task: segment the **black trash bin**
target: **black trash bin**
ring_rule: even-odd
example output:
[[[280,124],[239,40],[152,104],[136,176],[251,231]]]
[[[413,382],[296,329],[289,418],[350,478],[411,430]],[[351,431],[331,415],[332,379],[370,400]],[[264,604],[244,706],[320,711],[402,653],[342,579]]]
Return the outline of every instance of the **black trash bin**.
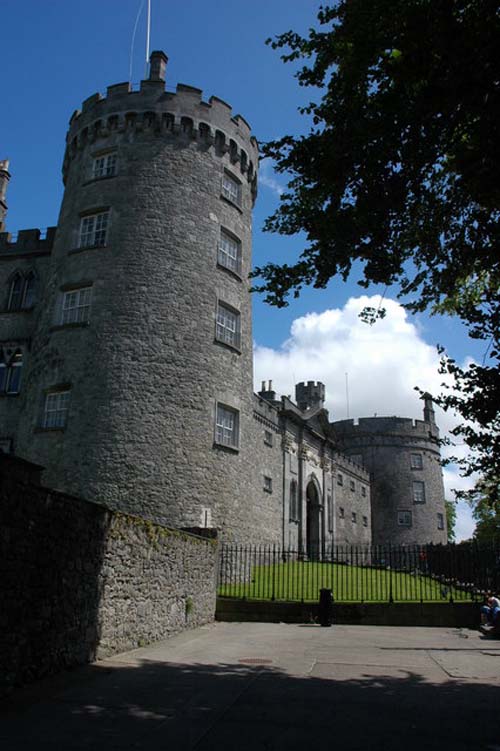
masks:
[[[333,625],[333,597],[331,589],[323,588],[320,589],[319,608],[319,615],[320,625],[325,627]]]

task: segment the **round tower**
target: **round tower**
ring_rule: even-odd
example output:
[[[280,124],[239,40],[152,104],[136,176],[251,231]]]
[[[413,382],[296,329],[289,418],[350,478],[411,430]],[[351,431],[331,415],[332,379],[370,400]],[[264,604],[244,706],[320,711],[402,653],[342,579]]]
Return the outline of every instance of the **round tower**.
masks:
[[[246,121],[216,96],[204,102],[200,89],[178,84],[175,94],[165,91],[166,56],[160,51],[151,55],[150,77],[134,92],[127,83],[110,86],[105,97],[95,93],[71,117],[63,168],[65,188],[48,283],[40,309],[40,318],[24,383],[25,403],[18,434],[18,453],[46,466],[45,481],[53,487],[178,526],[231,526],[238,517],[244,530],[245,507],[242,490],[246,484],[248,441],[252,407],[252,333],[248,274],[251,268],[251,214],[256,194],[257,144]]]
[[[352,420],[334,422],[333,426],[341,451],[369,471],[371,475],[372,538],[373,544],[406,544],[447,543],[443,479],[440,461],[439,432],[434,420],[434,414],[431,398],[425,397],[424,420],[415,420],[397,417],[384,417],[362,418],[356,423]]]

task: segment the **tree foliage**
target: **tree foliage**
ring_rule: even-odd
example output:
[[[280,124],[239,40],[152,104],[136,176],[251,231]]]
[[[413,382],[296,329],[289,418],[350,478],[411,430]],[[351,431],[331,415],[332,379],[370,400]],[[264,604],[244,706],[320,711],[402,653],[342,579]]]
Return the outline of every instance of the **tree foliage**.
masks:
[[[302,110],[313,122],[309,133],[299,136],[288,135],[264,145],[264,154],[274,160],[278,171],[291,177],[278,209],[266,222],[266,230],[288,235],[305,232],[305,248],[294,264],[268,264],[255,270],[256,289],[266,293],[266,301],[279,307],[287,304],[290,293],[297,296],[305,283],[324,288],[332,277],[346,279],[354,273],[360,285],[381,284],[394,288],[408,310],[455,315],[465,322],[471,337],[485,340],[485,362],[464,369],[444,355],[441,368],[453,376],[460,392],[446,392],[437,400],[445,409],[454,408],[466,421],[456,430],[475,453],[461,464],[466,475],[478,470],[484,475],[492,500],[499,500],[500,456],[500,373],[499,368],[500,294],[499,220],[500,216],[500,73],[500,13],[497,1],[487,0],[341,0],[318,11],[318,27],[304,37],[290,31],[268,42],[283,51],[282,60],[304,62],[296,75],[300,85],[311,88],[319,97]]]
[[[476,526],[473,537],[478,543],[490,543],[495,542],[500,543],[500,508],[492,508],[487,498],[482,498],[476,505],[473,512],[473,515],[476,521]]]

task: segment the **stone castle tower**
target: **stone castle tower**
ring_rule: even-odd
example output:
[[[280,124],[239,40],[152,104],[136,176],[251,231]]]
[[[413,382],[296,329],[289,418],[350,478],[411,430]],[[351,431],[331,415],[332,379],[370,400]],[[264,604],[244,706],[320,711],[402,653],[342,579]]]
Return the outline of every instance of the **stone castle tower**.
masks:
[[[16,434],[16,453],[46,466],[45,480],[54,487],[159,518],[168,498],[168,523],[197,526],[208,513],[221,526],[225,521],[213,506],[213,498],[226,510],[237,495],[234,484],[245,479],[245,469],[237,438],[251,418],[252,346],[250,299],[247,277],[251,267],[251,213],[256,194],[257,144],[246,121],[216,96],[203,102],[201,90],[179,84],[175,93],[165,92],[166,57],[161,51],[151,54],[150,77],[134,92],[127,83],[108,87],[107,96],[92,95],[71,118],[63,169],[65,192],[28,364],[23,377],[23,405]]]
[[[398,417],[382,417],[360,418],[356,425],[352,419],[332,423],[342,452],[368,470],[371,478],[372,524],[372,539],[374,544],[384,544],[389,540],[395,544],[408,544],[419,543],[423,540],[436,543],[446,543],[446,525],[442,471],[440,463],[439,430],[435,422],[432,400],[427,396],[424,403],[423,420],[415,420]]]

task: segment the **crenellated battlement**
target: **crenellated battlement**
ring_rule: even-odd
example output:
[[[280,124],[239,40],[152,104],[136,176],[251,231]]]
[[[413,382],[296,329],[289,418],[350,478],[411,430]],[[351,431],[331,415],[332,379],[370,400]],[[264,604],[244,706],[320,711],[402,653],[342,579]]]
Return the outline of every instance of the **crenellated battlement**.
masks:
[[[345,435],[353,436],[355,435],[360,436],[365,433],[389,435],[391,436],[437,438],[439,435],[439,431],[435,424],[422,420],[392,416],[383,416],[379,417],[371,417],[361,418],[357,421],[352,419],[332,422],[332,426],[337,434],[341,437]]]
[[[73,112],[67,136],[67,145],[62,174],[65,180],[70,162],[77,151],[101,139],[120,134],[173,139],[197,143],[204,148],[211,147],[220,155],[228,154],[232,164],[236,165],[255,191],[259,156],[258,145],[246,120],[239,114],[233,115],[231,106],[216,96],[211,96],[208,101],[203,101],[203,93],[200,89],[184,84],[178,84],[174,92],[166,91],[164,79],[151,78],[141,82],[139,90],[133,90],[129,83],[121,83],[108,86],[106,96],[96,93],[84,100],[81,110]],[[152,66],[153,71],[153,57],[163,53],[152,53]]]
[[[17,234],[13,235],[7,232],[0,232],[0,254],[22,254],[30,252],[47,252],[52,249],[57,227],[49,227],[44,231],[37,229],[28,229],[20,230]]]

